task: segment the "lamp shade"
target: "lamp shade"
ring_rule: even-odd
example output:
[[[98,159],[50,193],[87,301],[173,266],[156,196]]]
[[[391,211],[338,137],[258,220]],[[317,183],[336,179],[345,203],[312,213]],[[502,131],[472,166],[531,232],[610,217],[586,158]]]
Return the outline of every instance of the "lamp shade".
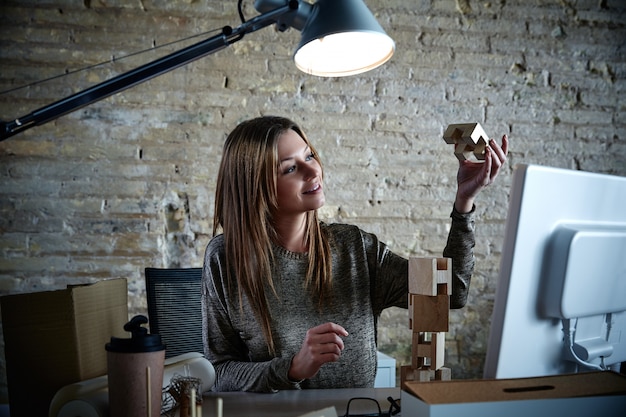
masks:
[[[395,51],[395,43],[385,32],[362,0],[317,0],[313,5],[310,16],[302,29],[301,40],[295,52],[294,59],[297,68],[306,73],[318,76],[333,77],[354,75],[374,69],[389,60]]]

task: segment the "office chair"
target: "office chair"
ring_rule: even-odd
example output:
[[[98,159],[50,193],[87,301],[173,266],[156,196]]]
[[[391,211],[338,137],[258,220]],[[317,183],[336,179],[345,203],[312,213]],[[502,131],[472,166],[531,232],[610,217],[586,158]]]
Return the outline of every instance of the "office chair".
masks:
[[[145,268],[145,276],[150,333],[160,333],[163,342],[166,346],[166,358],[172,357],[191,352],[203,353],[201,302],[201,284],[202,268]]]

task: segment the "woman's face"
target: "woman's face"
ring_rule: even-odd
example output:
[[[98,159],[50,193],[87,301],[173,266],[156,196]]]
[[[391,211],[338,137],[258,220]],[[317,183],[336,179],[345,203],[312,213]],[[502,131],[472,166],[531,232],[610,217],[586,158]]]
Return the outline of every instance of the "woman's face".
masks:
[[[279,214],[284,215],[302,214],[308,211],[317,209],[323,206],[325,201],[322,178],[322,169],[310,148],[298,133],[290,129],[280,136],[277,149],[278,153],[277,197]]]

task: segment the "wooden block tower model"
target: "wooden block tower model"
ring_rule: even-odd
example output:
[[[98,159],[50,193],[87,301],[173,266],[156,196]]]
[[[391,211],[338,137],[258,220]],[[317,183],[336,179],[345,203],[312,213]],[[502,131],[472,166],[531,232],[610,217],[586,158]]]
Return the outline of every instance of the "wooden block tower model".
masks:
[[[413,331],[412,340],[412,365],[401,366],[401,383],[409,381],[451,380],[451,369],[444,367],[445,343],[445,335],[449,328],[449,313],[452,272],[451,271],[451,258],[410,258],[408,275],[409,289],[409,328]]]
[[[455,145],[454,153],[458,159],[462,161],[470,158],[472,153],[477,160],[484,160],[485,156],[485,148],[489,138],[479,123],[466,123],[464,124],[452,124],[447,127],[443,137],[446,143]]]

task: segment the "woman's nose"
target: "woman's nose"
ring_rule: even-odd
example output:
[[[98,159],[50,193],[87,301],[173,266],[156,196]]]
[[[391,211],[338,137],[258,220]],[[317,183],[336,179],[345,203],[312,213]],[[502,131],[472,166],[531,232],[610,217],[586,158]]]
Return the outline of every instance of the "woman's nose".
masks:
[[[304,178],[307,179],[313,178],[319,175],[320,173],[320,169],[319,164],[315,163],[311,164],[304,164],[302,170]]]

